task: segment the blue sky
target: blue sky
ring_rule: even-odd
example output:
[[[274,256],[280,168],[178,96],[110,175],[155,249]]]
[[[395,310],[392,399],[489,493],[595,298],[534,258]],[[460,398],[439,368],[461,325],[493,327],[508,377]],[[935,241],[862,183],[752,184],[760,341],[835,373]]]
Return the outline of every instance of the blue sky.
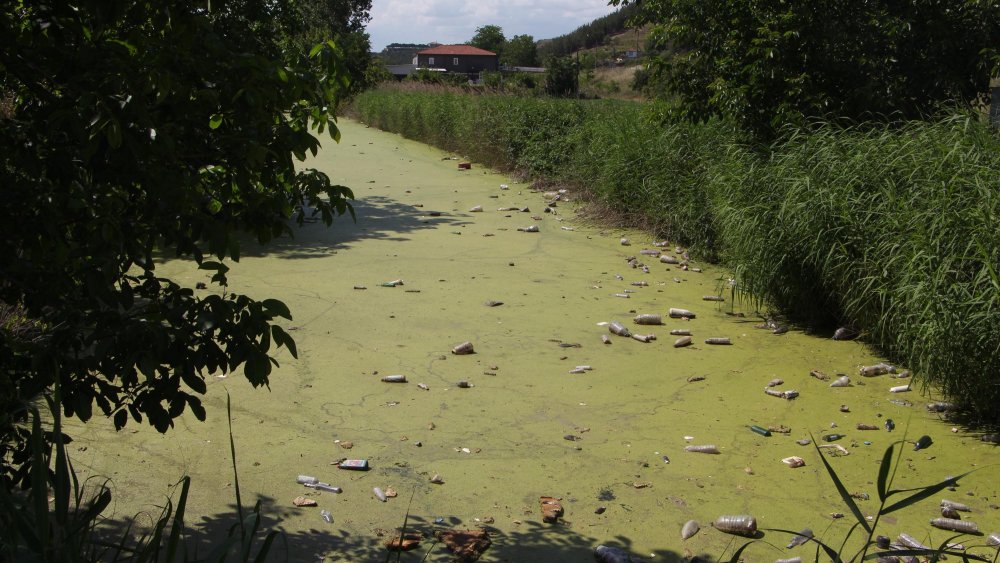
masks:
[[[373,0],[372,18],[367,27],[373,51],[381,51],[388,43],[422,43],[437,42],[445,44],[464,43],[471,39],[477,28],[486,25],[497,25],[502,28],[506,37],[525,34],[533,36],[535,40],[551,38],[571,32],[581,25],[613,12],[615,8],[607,4],[606,0]]]

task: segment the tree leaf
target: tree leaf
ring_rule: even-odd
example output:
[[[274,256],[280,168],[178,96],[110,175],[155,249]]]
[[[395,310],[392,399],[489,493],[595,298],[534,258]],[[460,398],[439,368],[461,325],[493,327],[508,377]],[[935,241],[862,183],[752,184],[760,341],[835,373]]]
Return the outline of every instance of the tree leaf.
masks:
[[[292,316],[289,309],[283,302],[276,299],[269,298],[262,301],[262,305],[263,305],[268,314],[284,318],[288,320],[292,320]]]
[[[283,346],[287,348],[292,356],[292,357],[297,358],[297,349],[293,338],[278,325],[271,325],[272,335],[274,342],[278,344],[279,347]]]
[[[210,117],[209,124],[209,128],[214,130],[221,126],[223,122],[223,115],[219,114],[214,114]]]
[[[879,500],[884,504],[886,498],[888,476],[891,468],[892,460],[892,456],[895,444],[891,444],[884,452],[878,473],[877,482],[877,491]]]

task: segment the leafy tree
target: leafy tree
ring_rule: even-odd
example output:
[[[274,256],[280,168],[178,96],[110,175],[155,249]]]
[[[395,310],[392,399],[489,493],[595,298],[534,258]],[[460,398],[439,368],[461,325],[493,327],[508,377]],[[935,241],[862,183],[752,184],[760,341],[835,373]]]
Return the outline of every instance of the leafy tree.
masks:
[[[334,216],[350,211],[351,190],[332,184],[325,174],[295,165],[321,146],[313,132],[339,139],[333,112],[347,85],[343,56],[331,41],[303,54],[279,46],[294,17],[290,0],[227,2],[214,12],[185,1],[80,0],[76,2],[7,2],[0,10],[0,183],[5,188],[0,210],[0,308],[11,321],[0,323],[1,479],[8,484],[27,481],[27,460],[21,428],[29,403],[59,387],[63,413],[88,421],[98,409],[122,429],[130,418],[165,432],[187,408],[200,420],[207,416],[198,396],[206,391],[205,375],[242,370],[252,386],[268,386],[276,347],[297,354],[293,340],[275,321],[292,317],[285,304],[273,299],[256,300],[228,289],[224,259],[238,260],[244,233],[263,243],[290,233],[290,217],[302,222],[308,209],[329,225]],[[216,290],[194,290],[158,274],[156,264],[170,257],[191,260],[212,275]]]
[[[628,30],[639,9],[638,2],[622,2],[623,6],[614,12],[583,25],[570,33],[540,42],[538,48],[538,55],[541,60],[570,55],[582,49],[592,48],[606,43],[611,35]]]
[[[469,41],[469,45],[493,52],[502,57],[506,40],[501,27],[494,25],[486,25],[477,28],[474,37]]]
[[[663,76],[671,93],[678,95],[683,116],[700,121],[715,115],[730,115],[753,133],[768,139],[781,124],[822,116],[862,120],[880,116],[911,118],[933,111],[936,105],[946,101],[973,102],[987,90],[991,61],[1000,46],[1000,9],[994,0],[931,2],[920,0],[869,0],[861,3],[836,0],[793,0],[778,2],[752,2],[748,0],[646,0],[612,0],[616,4],[639,4],[644,19],[655,24],[653,35],[659,47],[670,47],[672,53],[658,59],[654,69]]]
[[[372,0],[299,0],[292,5],[293,17],[286,32],[287,36],[283,42],[288,47],[307,53],[316,44],[332,40],[343,53],[344,66],[351,81],[349,89],[350,94],[355,94],[374,84],[368,80],[374,71],[377,75],[377,70],[369,68],[376,64],[370,53],[371,48],[369,35],[365,31],[365,26],[370,19]]]
[[[545,90],[548,95],[560,97],[571,97],[576,96],[579,89],[578,76],[578,66],[572,58],[568,57],[552,58],[547,66]]]
[[[539,65],[536,43],[531,35],[516,35],[507,41],[503,48],[503,55],[500,62],[513,66],[517,66],[534,67]]]

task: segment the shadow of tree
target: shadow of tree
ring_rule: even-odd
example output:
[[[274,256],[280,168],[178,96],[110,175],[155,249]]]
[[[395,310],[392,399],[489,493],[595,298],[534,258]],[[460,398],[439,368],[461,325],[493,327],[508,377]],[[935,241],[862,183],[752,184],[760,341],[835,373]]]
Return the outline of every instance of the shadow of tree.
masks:
[[[693,560],[694,554],[682,555],[666,549],[640,556],[627,536],[621,535],[611,538],[594,538],[575,530],[570,522],[546,523],[524,520],[515,531],[505,532],[497,528],[467,522],[455,517],[432,519],[413,514],[407,516],[406,532],[419,534],[423,539],[418,549],[408,552],[389,552],[384,545],[387,541],[401,532],[400,528],[373,531],[368,535],[352,534],[322,520],[317,508],[315,515],[316,525],[306,530],[287,531],[282,528],[283,520],[300,514],[279,505],[273,498],[258,496],[262,507],[260,529],[255,535],[251,549],[251,557],[256,557],[263,544],[266,534],[273,530],[281,532],[270,547],[266,561],[291,561],[422,562],[450,562],[456,560],[444,545],[435,539],[435,532],[450,529],[485,529],[493,542],[480,561],[519,562],[573,563],[594,560],[593,549],[601,544],[617,547],[632,553],[634,558],[670,563]],[[225,542],[227,538],[240,535],[236,504],[230,504],[227,511],[199,518],[196,522],[186,522],[183,534],[184,548],[188,560],[202,560]],[[135,532],[135,525],[124,519],[104,521],[99,530],[99,540],[117,545],[126,534]],[[239,545],[233,545],[228,560],[234,560],[239,552]],[[244,507],[244,517],[251,513],[253,502]],[[698,555],[700,560],[715,560],[712,556]]]
[[[286,259],[301,259],[327,256],[350,247],[353,242],[372,239],[401,242],[409,239],[409,233],[421,230],[439,228],[445,226],[457,227],[471,224],[466,214],[455,214],[449,211],[422,208],[384,196],[367,196],[354,202],[356,221],[352,221],[349,216],[337,217],[328,228],[318,217],[311,217],[311,210],[306,210],[305,223],[300,227],[290,220],[292,235],[273,240],[266,245],[261,245],[248,238],[243,244],[242,255],[254,257],[271,256]]]

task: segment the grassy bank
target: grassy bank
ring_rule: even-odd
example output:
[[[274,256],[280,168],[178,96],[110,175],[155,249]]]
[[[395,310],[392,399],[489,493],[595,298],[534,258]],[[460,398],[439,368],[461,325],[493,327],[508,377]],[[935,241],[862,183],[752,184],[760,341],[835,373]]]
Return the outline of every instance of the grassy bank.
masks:
[[[613,212],[714,260],[719,258],[734,270],[741,290],[773,308],[818,328],[850,324],[862,330],[866,339],[969,408],[978,419],[1000,423],[1000,324],[1000,235],[995,227],[1000,217],[1000,137],[973,120],[957,117],[914,123],[892,130],[841,129],[826,124],[792,134],[765,154],[747,149],[730,126],[720,122],[663,126],[650,123],[647,106],[611,101],[578,101],[482,95],[405,86],[366,92],[357,99],[353,111],[365,123],[456,152],[491,166],[576,185]]]

